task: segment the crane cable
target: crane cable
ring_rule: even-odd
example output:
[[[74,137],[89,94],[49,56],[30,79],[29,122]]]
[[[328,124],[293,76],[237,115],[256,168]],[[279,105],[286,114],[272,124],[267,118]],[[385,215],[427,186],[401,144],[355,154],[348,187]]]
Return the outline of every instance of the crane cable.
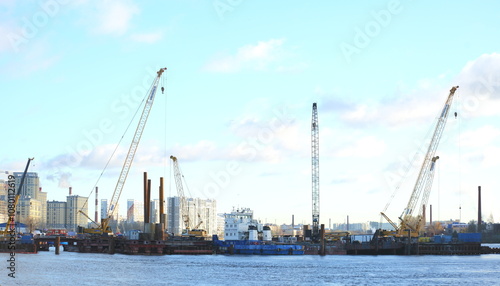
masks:
[[[425,139],[420,142],[422,142],[418,148],[415,152],[412,158],[409,163],[405,167],[403,175],[396,186],[396,187],[390,197],[382,212],[383,213],[385,213],[389,207],[396,194],[399,190],[403,183],[406,182],[408,177],[410,173],[410,171],[414,171],[416,170],[415,163],[418,158],[419,153],[420,154],[424,152],[422,151],[425,150],[426,138],[429,138],[435,124],[431,124],[424,138]],[[384,216],[380,215],[380,219],[379,228],[382,228],[383,217]]]
[[[167,154],[167,108],[168,104],[167,103],[168,98],[169,97],[165,96],[164,113],[164,163],[164,169],[163,171],[165,178],[167,174],[167,161],[169,161],[169,165],[171,160],[170,160],[168,155]],[[167,92],[167,76],[165,75],[166,76],[162,78],[162,95],[165,90],[165,95]]]
[[[460,93],[458,93],[457,98],[456,107],[457,105],[457,109],[458,115],[456,112],[455,115],[456,119],[458,119],[458,171],[458,182],[459,202],[459,219],[461,223],[461,206],[462,202],[461,195],[461,110],[461,102]]]
[[[111,155],[105,165],[102,171],[93,187],[90,192],[85,202],[80,210],[83,211],[83,210],[86,206],[90,197],[97,186],[99,182],[110,163],[116,152],[133,122],[135,118],[140,110],[149,94],[150,93],[146,92],[146,96],[142,99],[130,121],[118,142],[115,147]]]

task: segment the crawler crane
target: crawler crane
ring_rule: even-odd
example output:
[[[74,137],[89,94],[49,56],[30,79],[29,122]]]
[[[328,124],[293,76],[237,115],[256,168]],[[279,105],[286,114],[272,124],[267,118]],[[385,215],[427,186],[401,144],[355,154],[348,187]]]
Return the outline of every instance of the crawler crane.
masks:
[[[200,215],[198,214],[199,223],[195,227],[191,229],[191,224],[187,207],[187,201],[184,193],[182,181],[182,174],[180,170],[177,158],[174,156],[170,156],[170,158],[173,162],[174,170],[174,175],[180,203],[179,209],[182,216],[182,221],[183,219],[185,230],[181,233],[185,237],[197,237],[199,238],[206,237],[206,231],[202,229],[198,229],[203,222]]]
[[[127,155],[118,179],[107,213],[107,218],[103,218],[97,228],[83,230],[84,233],[97,234],[112,234],[109,224],[114,215],[117,211],[116,208],[135,155],[143,132],[152,107],[159,82],[162,75],[166,70],[166,68],[161,68],[157,73],[157,75],[148,93],[149,94],[147,99],[141,116],[128,151]],[[80,212],[92,221],[89,216],[80,210]]]
[[[398,227],[392,220],[391,221],[383,211],[381,214],[395,229],[396,236],[407,236],[409,231],[411,237],[417,237],[421,232],[423,224],[423,206],[427,204],[433,180],[436,161],[440,158],[434,155],[436,151],[444,129],[445,127],[448,115],[455,93],[459,86],[452,87],[442,110],[437,121],[431,141],[429,145],[411,195],[407,205],[399,217],[400,223]],[[416,211],[417,215],[413,215]]]

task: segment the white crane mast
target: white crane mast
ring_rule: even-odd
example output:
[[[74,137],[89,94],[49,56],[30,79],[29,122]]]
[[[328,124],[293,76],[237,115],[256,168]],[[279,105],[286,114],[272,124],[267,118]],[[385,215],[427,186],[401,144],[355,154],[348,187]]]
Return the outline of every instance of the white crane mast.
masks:
[[[189,232],[190,228],[190,224],[189,215],[187,211],[187,205],[186,198],[184,194],[182,182],[182,174],[181,174],[177,159],[175,156],[170,156],[170,158],[173,162],[174,168],[174,173],[175,181],[178,193],[180,204],[179,208],[185,226],[185,230]]]
[[[320,213],[319,198],[319,134],[318,119],[317,104],[313,103],[312,111],[311,134],[312,172],[312,218],[313,222],[312,227],[312,236],[315,238],[319,237],[319,217]]]
[[[143,132],[149,115],[152,107],[160,78],[163,72],[166,71],[166,68],[162,68],[157,72],[157,76],[154,81],[149,91],[149,95],[147,99],[141,116],[124,163],[118,180],[111,200],[109,206],[107,214],[108,217],[103,221],[102,229],[105,230],[108,225],[109,219],[113,217],[113,216],[116,211],[116,207],[123,188],[129,172],[131,166]]]

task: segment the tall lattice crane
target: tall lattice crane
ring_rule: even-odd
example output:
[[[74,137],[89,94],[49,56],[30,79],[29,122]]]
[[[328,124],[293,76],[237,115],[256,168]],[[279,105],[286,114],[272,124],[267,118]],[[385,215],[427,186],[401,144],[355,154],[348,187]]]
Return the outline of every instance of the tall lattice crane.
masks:
[[[161,68],[157,73],[157,75],[153,82],[148,94],[138,125],[135,132],[119,177],[111,200],[107,212],[107,217],[101,220],[101,224],[99,227],[99,233],[111,233],[111,229],[109,227],[109,223],[116,211],[116,208],[131,166],[143,132],[153,104],[161,75],[166,71],[166,68]],[[81,211],[87,218],[91,218]]]
[[[198,219],[198,224],[191,229],[191,223],[195,223],[189,219],[189,214],[188,209],[187,200],[184,194],[183,186],[182,182],[183,176],[181,172],[179,167],[177,158],[174,156],[170,156],[170,158],[173,162],[174,170],[174,175],[180,203],[179,209],[181,214],[185,229],[182,233],[183,236],[189,237],[197,239],[202,239],[208,235],[205,230],[199,228],[203,222],[203,221],[199,213],[197,213]]]
[[[400,221],[400,225],[396,230],[398,234],[401,234],[409,229],[413,236],[417,236],[422,228],[423,220],[423,206],[427,204],[433,180],[436,161],[440,158],[434,155],[436,151],[444,129],[445,127],[448,115],[455,93],[459,86],[452,87],[442,110],[437,121],[434,131],[418,176],[415,183],[413,191],[406,207],[399,217]],[[382,211],[381,215],[386,218],[389,222],[393,224]],[[417,212],[416,216],[413,215],[416,210]]]
[[[319,237],[319,217],[320,213],[319,202],[319,134],[318,119],[317,104],[313,102],[312,111],[311,136],[312,169],[312,223],[312,234],[313,238]]]
[[[111,200],[109,206],[107,214],[108,217],[104,219],[101,223],[103,230],[107,229],[110,220],[114,215],[116,211],[116,205],[117,205],[131,166],[143,132],[152,107],[159,82],[161,76],[166,69],[167,68],[161,68],[157,73],[157,77],[155,78],[151,87],[149,93],[148,99],[147,99],[137,127],[124,163],[118,180]]]
[[[179,207],[183,222],[184,222],[184,226],[186,231],[189,232],[190,228],[190,224],[189,215],[187,211],[187,204],[183,189],[182,178],[182,174],[181,174],[177,159],[176,157],[171,155],[170,158],[173,162],[174,169],[174,173],[175,181],[178,193],[180,203]]]

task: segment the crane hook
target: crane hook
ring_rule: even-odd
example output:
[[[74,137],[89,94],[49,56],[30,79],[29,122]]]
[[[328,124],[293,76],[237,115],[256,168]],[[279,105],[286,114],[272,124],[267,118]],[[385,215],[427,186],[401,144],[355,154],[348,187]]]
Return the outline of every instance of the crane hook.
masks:
[[[164,87],[161,87],[162,94],[164,94]]]
[[[455,117],[456,119],[457,117],[457,112],[454,113]]]

